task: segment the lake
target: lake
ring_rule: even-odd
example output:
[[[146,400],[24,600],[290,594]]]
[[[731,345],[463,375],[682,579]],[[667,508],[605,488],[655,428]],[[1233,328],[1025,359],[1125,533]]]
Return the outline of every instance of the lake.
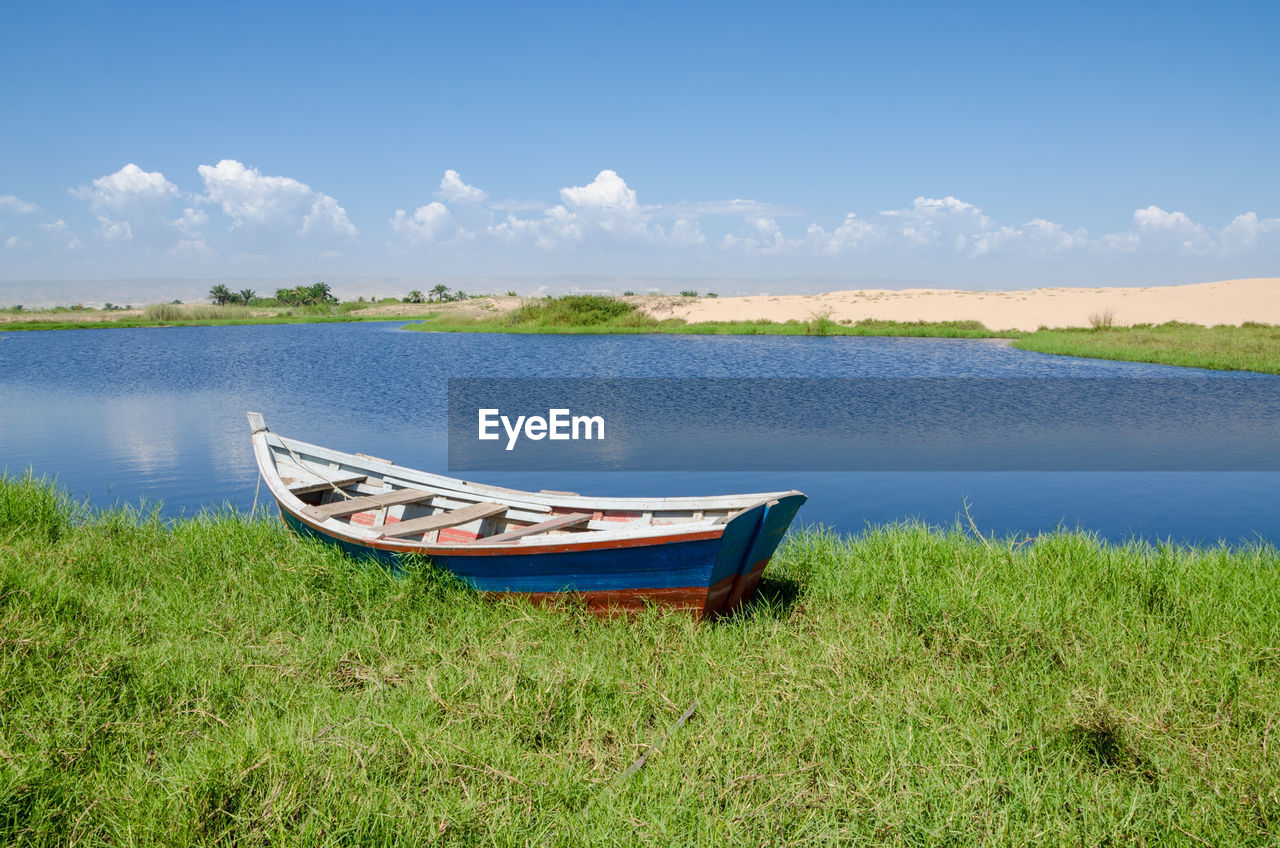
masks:
[[[261,411],[276,432],[334,448],[383,456],[405,465],[447,474],[446,380],[455,377],[1154,377],[1210,374],[1193,369],[1050,356],[1014,350],[1000,341],[834,337],[736,336],[573,336],[422,333],[402,331],[403,322],[354,323],[14,332],[0,334],[0,467],[12,474],[29,467],[97,505],[147,502],[173,517],[227,504],[248,510],[254,502],[257,478],[244,412]],[[811,497],[796,520],[854,533],[866,525],[909,519],[950,526],[968,509],[983,533],[1032,535],[1061,526],[1090,530],[1114,541],[1137,536],[1191,543],[1268,541],[1280,545],[1280,472],[789,472],[493,471],[454,475],[515,488],[570,490],[589,495],[699,495],[798,488]]]

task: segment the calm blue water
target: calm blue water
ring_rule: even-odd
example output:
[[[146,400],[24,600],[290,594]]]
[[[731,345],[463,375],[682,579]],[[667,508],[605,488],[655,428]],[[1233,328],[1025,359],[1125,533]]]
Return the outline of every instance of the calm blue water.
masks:
[[[97,503],[162,501],[165,514],[178,515],[228,503],[247,509],[253,502],[257,477],[244,412],[260,411],[274,431],[338,449],[371,453],[413,467],[446,472],[446,379],[474,376],[870,377],[901,376],[1063,377],[1206,375],[1203,371],[1038,355],[990,341],[857,338],[628,336],[511,336],[403,332],[396,323],[19,332],[0,335],[0,468],[54,475],[73,493]],[[1192,542],[1267,540],[1280,544],[1280,473],[1136,472],[733,472],[487,472],[471,477],[516,488],[569,490],[598,495],[697,495],[798,488],[811,496],[797,519],[853,532],[868,524],[914,518],[951,525],[967,503],[983,532],[1033,534],[1060,526],[1086,528],[1113,540],[1137,536]]]

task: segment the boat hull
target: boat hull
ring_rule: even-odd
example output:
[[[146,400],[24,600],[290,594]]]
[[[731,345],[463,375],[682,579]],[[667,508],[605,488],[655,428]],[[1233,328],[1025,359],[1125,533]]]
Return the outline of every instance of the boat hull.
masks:
[[[424,544],[406,551],[403,545],[381,545],[340,536],[279,504],[282,518],[297,534],[333,545],[356,558],[372,559],[392,569],[400,569],[406,554],[425,557],[478,591],[500,595],[517,594],[541,603],[575,597],[593,611],[603,613],[635,610],[651,604],[682,609],[702,618],[733,612],[753,595],[764,570],[805,496],[798,494],[742,511],[724,526],[665,537],[658,543],[651,539],[614,540],[591,546],[552,543],[537,545],[462,548]]]

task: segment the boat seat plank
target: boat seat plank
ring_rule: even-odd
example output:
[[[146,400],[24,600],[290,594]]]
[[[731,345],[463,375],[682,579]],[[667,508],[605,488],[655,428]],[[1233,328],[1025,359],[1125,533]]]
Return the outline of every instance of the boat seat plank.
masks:
[[[549,520],[519,528],[477,540],[477,544],[483,544],[513,541],[523,537],[544,533],[585,523],[591,519],[592,513],[572,513],[574,514],[561,515]]]
[[[306,483],[296,486],[290,486],[290,492],[295,495],[307,494],[331,489],[332,487],[343,488],[364,482],[369,476],[364,474],[335,479],[331,481],[324,481],[312,483]]]
[[[368,530],[387,538],[401,536],[422,534],[432,531],[455,526],[496,515],[507,510],[507,505],[495,503],[479,503],[457,509],[390,524],[373,526]]]
[[[432,499],[435,493],[417,489],[402,489],[389,492],[355,497],[347,500],[336,501],[314,507],[311,511],[315,514],[330,517],[340,517],[393,506],[425,502]]]

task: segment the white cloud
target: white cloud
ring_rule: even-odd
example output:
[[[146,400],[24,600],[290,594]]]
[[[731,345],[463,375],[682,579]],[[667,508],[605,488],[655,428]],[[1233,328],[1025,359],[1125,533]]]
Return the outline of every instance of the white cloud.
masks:
[[[1254,247],[1274,233],[1280,236],[1280,218],[1261,218],[1254,212],[1250,211],[1235,217],[1221,232],[1220,241],[1225,249],[1231,251],[1247,250]],[[1271,245],[1273,249],[1280,247],[1280,238],[1274,238]]]
[[[882,211],[880,215],[892,236],[910,243],[915,248],[934,247],[943,251],[962,252],[966,249],[969,237],[986,232],[992,225],[991,220],[977,207],[952,196],[941,198],[917,197],[909,208]]]
[[[411,217],[402,209],[397,209],[394,216],[389,222],[396,233],[411,243],[428,243],[443,240],[456,233],[457,227],[447,207],[442,203],[434,201],[418,208]]]
[[[13,195],[0,195],[0,209],[4,209],[21,214],[29,214],[38,211],[39,207],[34,204],[26,202]]]
[[[1195,222],[1185,213],[1178,211],[1168,212],[1157,206],[1153,205],[1134,211],[1132,228],[1125,232],[1104,235],[1093,246],[1095,250],[1105,253],[1126,253],[1204,255],[1217,252],[1221,245],[1205,227]]]
[[[850,212],[836,229],[830,235],[819,225],[815,223],[810,225],[806,233],[806,240],[818,253],[830,256],[859,251],[883,238],[883,228],[857,217],[856,213]]]
[[[487,199],[488,194],[479,188],[466,184],[456,170],[450,169],[445,171],[436,195],[440,199],[450,203],[478,203]]]
[[[1015,226],[1004,226],[971,236],[966,243],[969,255],[975,258],[988,257],[1014,253],[1031,256],[1048,256],[1086,247],[1088,243],[1087,231],[1081,228],[1074,231],[1067,231],[1060,225],[1037,217],[1026,224]]]
[[[649,213],[638,204],[636,194],[617,173],[611,170],[602,170],[589,185],[563,187],[560,192],[563,203],[545,209],[540,218],[519,218],[509,213],[506,219],[486,228],[486,234],[509,244],[529,242],[539,249],[548,251],[589,241],[594,237],[607,241],[630,240],[645,242],[664,237],[660,227],[649,227]],[[687,223],[681,230],[681,237],[692,238]]]
[[[358,232],[336,200],[328,195],[318,193],[314,196],[310,210],[304,218],[299,233],[304,236],[314,234],[330,234],[347,237],[355,237]]]
[[[216,166],[200,165],[197,170],[205,186],[204,199],[218,205],[231,220],[233,230],[248,226],[263,227],[298,227],[299,235],[328,234],[351,237],[358,232],[348,219],[344,209],[332,198],[295,179],[281,176],[266,176],[236,160],[223,159]]]
[[[161,172],[147,172],[130,162],[116,172],[94,179],[90,186],[81,186],[70,191],[73,195],[89,202],[90,208],[96,212],[105,211],[118,212],[138,207],[166,204],[179,194],[177,186],[167,180]]]
[[[29,241],[24,240],[17,236],[12,236],[5,240],[4,245],[7,249],[28,249],[31,245]]]
[[[636,192],[628,187],[625,181],[613,170],[601,170],[592,183],[585,186],[565,187],[560,190],[560,196],[567,207],[575,208],[629,212],[637,208]]]
[[[581,243],[584,238],[583,227],[577,216],[560,204],[547,210],[541,219],[521,219],[509,214],[506,220],[488,228],[488,234],[510,244],[530,240],[540,250],[549,251],[561,245]]]

